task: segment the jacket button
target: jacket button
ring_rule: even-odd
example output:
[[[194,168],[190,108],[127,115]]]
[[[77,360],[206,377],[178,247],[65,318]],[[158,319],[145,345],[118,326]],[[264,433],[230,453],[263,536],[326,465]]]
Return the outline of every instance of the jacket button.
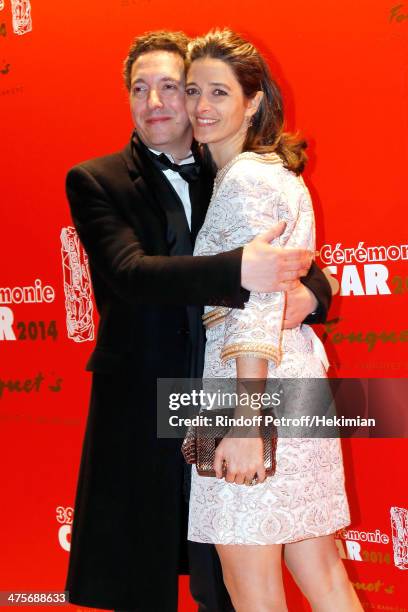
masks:
[[[177,330],[177,335],[188,336],[189,334],[189,330],[185,328],[181,328]]]

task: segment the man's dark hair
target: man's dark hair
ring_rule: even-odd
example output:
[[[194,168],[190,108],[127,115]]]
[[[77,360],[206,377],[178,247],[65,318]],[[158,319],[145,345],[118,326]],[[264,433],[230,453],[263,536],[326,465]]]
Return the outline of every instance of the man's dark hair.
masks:
[[[130,90],[131,72],[133,64],[140,55],[154,51],[164,51],[173,52],[179,54],[184,61],[188,44],[190,40],[188,36],[182,31],[175,32],[163,30],[148,32],[135,38],[129,50],[129,52],[124,62],[123,76],[127,89]]]

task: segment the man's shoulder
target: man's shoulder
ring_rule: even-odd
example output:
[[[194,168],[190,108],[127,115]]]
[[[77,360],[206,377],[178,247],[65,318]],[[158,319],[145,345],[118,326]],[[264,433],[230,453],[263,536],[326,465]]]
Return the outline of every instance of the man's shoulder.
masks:
[[[80,162],[69,169],[68,173],[68,177],[72,177],[85,174],[90,175],[99,181],[100,179],[103,182],[110,179],[120,180],[120,178],[129,175],[128,156],[127,147],[124,150],[90,159]]]

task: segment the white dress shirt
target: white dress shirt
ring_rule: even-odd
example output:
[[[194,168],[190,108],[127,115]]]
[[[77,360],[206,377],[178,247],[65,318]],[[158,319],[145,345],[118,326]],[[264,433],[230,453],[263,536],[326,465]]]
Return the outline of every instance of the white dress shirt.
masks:
[[[189,184],[183,179],[179,173],[170,169],[161,170],[173,187],[178,195],[183,205],[186,217],[190,229],[191,231],[191,214],[192,216],[191,202],[189,192]],[[179,162],[176,162],[170,154],[164,153],[172,163],[178,163],[180,165],[194,163],[194,159],[193,155],[190,151],[187,157]],[[162,152],[152,149],[148,149],[156,155],[160,155]]]

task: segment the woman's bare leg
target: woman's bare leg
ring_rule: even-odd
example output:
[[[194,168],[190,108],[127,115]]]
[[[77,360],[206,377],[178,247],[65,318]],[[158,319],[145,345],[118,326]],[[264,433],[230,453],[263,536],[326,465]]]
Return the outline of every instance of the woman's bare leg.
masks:
[[[363,610],[354,589],[349,580],[335,543],[333,534],[309,539],[285,545],[284,558],[287,566],[301,590],[307,598],[314,612],[357,612]]]
[[[221,561],[224,581],[229,593],[236,612],[287,612],[285,597],[282,579],[282,563],[281,559],[282,549],[281,545],[215,545]]]

